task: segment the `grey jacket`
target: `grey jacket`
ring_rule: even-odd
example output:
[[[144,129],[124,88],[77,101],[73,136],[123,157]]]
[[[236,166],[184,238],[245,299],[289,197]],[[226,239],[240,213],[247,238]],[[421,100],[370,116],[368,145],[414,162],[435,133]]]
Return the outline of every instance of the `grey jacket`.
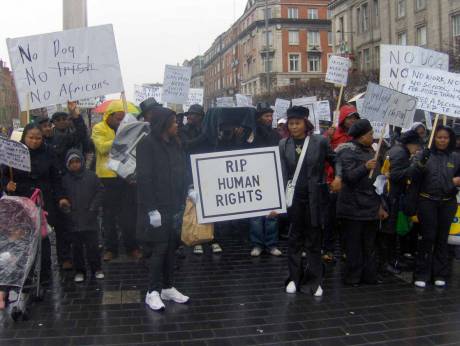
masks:
[[[309,202],[312,226],[317,227],[323,225],[323,212],[325,209],[325,204],[328,200],[328,189],[326,181],[325,162],[327,161],[334,167],[335,154],[330,147],[327,139],[319,135],[311,135],[309,144],[306,155],[304,164],[302,169],[307,168]],[[281,140],[279,145],[284,182],[286,187],[288,181],[292,179],[295,172],[296,167],[295,144],[293,139],[291,137]]]

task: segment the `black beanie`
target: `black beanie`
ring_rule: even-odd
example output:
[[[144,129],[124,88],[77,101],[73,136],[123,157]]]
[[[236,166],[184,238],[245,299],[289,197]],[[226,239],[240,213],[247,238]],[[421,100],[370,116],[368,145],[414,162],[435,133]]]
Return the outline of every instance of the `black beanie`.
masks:
[[[301,106],[293,106],[287,110],[287,117],[288,119],[295,118],[302,118],[300,119],[308,118],[309,116],[309,109],[305,107]]]
[[[355,122],[352,126],[348,132],[348,135],[356,139],[366,134],[371,131],[373,130],[371,123],[366,119],[360,119]]]
[[[399,141],[403,144],[405,145],[410,144],[422,144],[422,141],[418,133],[414,130],[410,130],[401,134]]]

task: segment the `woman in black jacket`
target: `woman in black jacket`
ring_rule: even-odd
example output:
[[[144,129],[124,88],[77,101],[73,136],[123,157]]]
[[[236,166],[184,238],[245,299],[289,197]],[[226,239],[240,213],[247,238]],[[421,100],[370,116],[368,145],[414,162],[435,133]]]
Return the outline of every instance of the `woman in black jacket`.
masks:
[[[455,134],[451,128],[439,125],[434,135],[434,148],[425,150],[417,156],[418,161],[414,165],[416,169],[413,176],[414,182],[420,186],[417,214],[420,222],[421,234],[418,244],[418,253],[416,259],[416,268],[414,274],[414,284],[418,287],[422,288],[426,287],[426,283],[433,279],[436,286],[445,287],[448,274],[448,237],[450,228],[457,209],[456,195],[457,189],[460,185],[460,155],[455,152],[456,144]]]
[[[338,197],[337,208],[337,217],[341,219],[345,237],[345,250],[347,257],[345,277],[345,284],[356,285],[363,283],[373,284],[377,282],[375,247],[376,238],[380,219],[388,217],[382,206],[381,197],[376,193],[374,185],[375,178],[380,172],[380,168],[374,157],[376,152],[372,149],[373,137],[373,128],[367,119],[357,121],[349,130],[349,135],[353,137],[352,142],[344,144],[338,155],[342,169],[343,187]],[[372,179],[368,176],[373,169]]]
[[[24,129],[21,141],[29,150],[31,162],[31,172],[27,172],[15,169],[12,170],[12,176],[9,176],[9,171],[4,170],[4,177],[10,177],[5,188],[7,193],[14,196],[31,197],[35,189],[39,189],[43,192],[44,208],[48,212],[54,209],[56,204],[61,208],[70,208],[70,203],[66,197],[62,182],[62,178],[56,164],[56,159],[52,151],[44,144],[42,132],[37,124],[28,124]],[[49,239],[45,238],[42,242],[42,279],[45,283],[51,274],[51,251]]]
[[[178,292],[173,286],[174,280],[174,265],[175,251],[178,245],[179,235],[177,221],[181,216],[181,210],[185,202],[186,192],[186,174],[185,155],[180,144],[177,134],[177,125],[174,112],[166,108],[158,107],[153,113],[151,124],[151,133],[142,139],[136,149],[137,180],[138,196],[138,239],[144,243],[145,256],[150,258],[150,275],[149,286],[146,298],[146,303],[152,310],[164,310],[163,300],[172,300],[178,303],[186,303],[190,298]]]

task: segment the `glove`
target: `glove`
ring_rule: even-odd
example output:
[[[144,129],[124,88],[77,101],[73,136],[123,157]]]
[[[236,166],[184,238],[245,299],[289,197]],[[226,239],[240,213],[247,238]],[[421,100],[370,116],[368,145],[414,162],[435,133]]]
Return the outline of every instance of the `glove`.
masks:
[[[421,164],[424,165],[426,164],[429,159],[431,154],[431,150],[427,148],[425,148],[422,153],[422,157],[420,161]]]
[[[157,211],[159,210],[155,210],[148,213],[150,221],[150,225],[154,227],[155,228],[161,227],[162,223],[161,222],[161,214]]]
[[[188,197],[192,200],[195,205],[196,205],[199,197],[199,195],[197,191],[193,189],[190,189],[188,192]]]

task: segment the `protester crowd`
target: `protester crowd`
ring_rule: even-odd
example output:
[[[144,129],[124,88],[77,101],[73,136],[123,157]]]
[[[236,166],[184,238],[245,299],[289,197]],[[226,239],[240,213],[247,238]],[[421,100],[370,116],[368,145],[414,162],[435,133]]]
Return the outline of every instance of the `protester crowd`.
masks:
[[[116,134],[126,114],[122,100],[111,102],[101,122],[94,126],[90,136],[76,103],[69,103],[69,113],[59,112],[25,126],[21,141],[30,151],[32,172],[2,169],[3,194],[30,197],[37,187],[42,193],[48,222],[56,231],[57,262],[63,270],[74,270],[74,282],[83,282],[90,276],[103,280],[102,261],[111,261],[121,255],[121,240],[127,255],[148,264],[150,273],[146,304],[153,310],[165,309],[164,300],[185,303],[190,299],[174,288],[174,267],[180,243],[181,222],[186,199],[197,200],[191,173],[190,155],[218,151],[279,146],[283,175],[289,207],[287,216],[271,213],[267,216],[216,224],[211,252],[221,254],[224,250],[219,243],[226,232],[247,228],[251,248],[247,254],[256,258],[265,251],[274,257],[283,255],[278,243],[282,235],[287,236],[287,260],[289,275],[285,284],[287,294],[293,294],[303,289],[315,296],[321,296],[326,263],[344,260],[344,283],[352,286],[380,284],[387,274],[397,274],[402,270],[413,270],[415,287],[423,288],[431,283],[444,288],[449,275],[449,248],[447,239],[457,208],[457,189],[460,185],[460,128],[443,125],[436,127],[431,144],[426,126],[418,122],[409,130],[392,128],[390,139],[385,139],[377,157],[372,123],[361,118],[353,103],[341,106],[338,122],[317,135],[306,107],[294,106],[288,109],[286,118],[278,120],[278,128],[273,128],[273,110],[268,104],[260,103],[256,108],[210,109],[206,115],[201,105],[192,105],[186,113],[179,115],[150,98],[141,103],[138,119],[150,123],[150,134],[141,139],[136,149],[136,175],[134,180],[122,179],[108,164]],[[51,279],[51,247],[48,237],[42,240],[42,282]],[[192,252],[200,256],[207,249],[197,244]],[[4,307],[5,290],[0,287],[0,308]],[[102,226],[103,252],[100,247],[100,227]]]

